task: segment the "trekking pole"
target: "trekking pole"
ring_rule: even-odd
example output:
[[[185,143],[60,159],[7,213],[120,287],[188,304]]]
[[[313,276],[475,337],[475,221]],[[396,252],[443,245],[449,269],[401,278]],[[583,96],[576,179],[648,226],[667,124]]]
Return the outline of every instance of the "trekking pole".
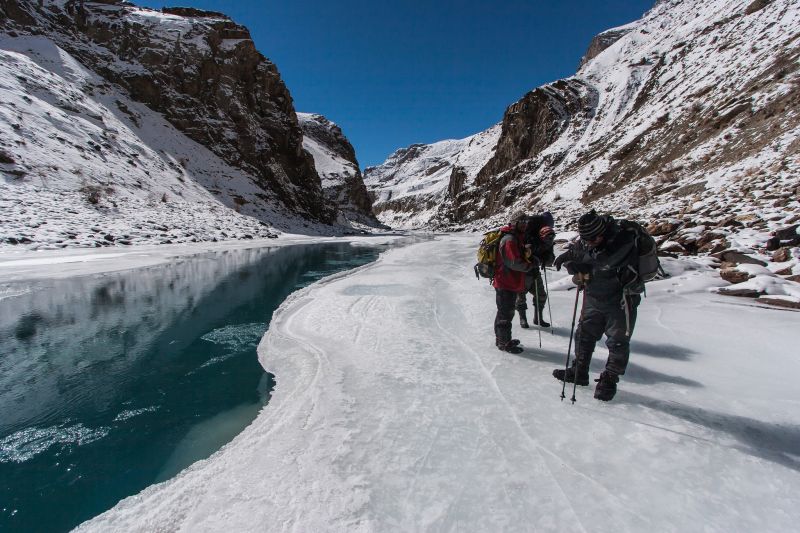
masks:
[[[543,313],[540,311],[539,306],[538,280],[534,279],[533,284],[534,282],[535,301],[534,303],[536,311],[537,322],[537,326],[539,342],[539,348],[543,347],[542,346],[541,339],[541,329],[540,325],[543,319]]]
[[[554,335],[554,323],[552,317],[552,313],[550,305],[549,292],[549,286],[546,271],[547,273],[547,268],[543,266],[544,270],[545,290],[547,298],[548,313],[550,320],[550,326],[551,334]]]
[[[577,344],[578,340],[577,337],[575,341],[576,345],[576,370],[575,375],[573,381],[573,391],[571,399],[572,404],[574,404],[576,400],[576,396],[577,378]],[[582,310],[580,318],[581,323],[584,317],[585,303],[585,293],[582,305]],[[585,290],[585,284],[589,278],[584,278],[583,281],[584,284],[580,285],[579,288]]]
[[[570,336],[566,360],[565,369],[565,373],[564,380],[562,384],[561,400],[565,399],[566,375],[569,368],[570,360],[570,355],[575,325],[575,321],[577,314],[578,299],[581,291],[582,286],[578,285],[576,289],[576,295],[574,307],[572,323]],[[572,401],[574,402],[574,391]]]

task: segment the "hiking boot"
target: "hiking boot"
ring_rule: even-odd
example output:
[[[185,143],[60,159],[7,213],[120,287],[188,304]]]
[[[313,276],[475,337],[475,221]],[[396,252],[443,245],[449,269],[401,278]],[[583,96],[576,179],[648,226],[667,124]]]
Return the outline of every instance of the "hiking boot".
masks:
[[[519,316],[520,326],[524,329],[528,329],[529,327],[529,323],[528,323],[525,310],[518,310]]]
[[[533,324],[546,328],[550,328],[551,324],[543,319],[543,308],[541,309],[535,309]]]
[[[501,341],[498,339],[496,339],[496,346],[500,349],[502,349],[501,346],[505,346],[507,345],[512,346],[516,346],[521,344],[521,341],[518,339],[511,339],[507,342]]]
[[[496,345],[499,350],[514,354],[518,354],[524,351],[520,345],[520,341],[517,339],[513,339],[505,343],[496,343]]]
[[[575,383],[581,386],[589,386],[589,373],[588,369],[581,369],[576,371],[576,366],[574,365],[567,369],[557,369],[553,371],[553,376],[557,379],[569,383]],[[576,379],[576,373],[577,375],[577,382]]]
[[[534,324],[538,326],[540,326],[544,328],[548,328],[552,325],[550,323],[546,321],[542,318],[535,318],[534,320]]]
[[[617,384],[619,380],[619,376],[616,374],[606,370],[607,371],[602,372],[599,379],[595,380],[597,384],[593,398],[603,401],[609,401],[614,398],[617,388]]]

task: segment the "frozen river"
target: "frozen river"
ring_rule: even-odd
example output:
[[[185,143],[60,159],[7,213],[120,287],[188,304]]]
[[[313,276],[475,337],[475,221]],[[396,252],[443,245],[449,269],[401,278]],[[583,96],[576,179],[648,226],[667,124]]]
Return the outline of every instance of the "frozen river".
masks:
[[[275,381],[257,362],[256,347],[268,327],[272,314],[290,293],[328,275],[374,261],[382,247],[331,243],[215,252],[175,259],[170,263],[112,273],[1,284],[0,293],[0,486],[0,531],[66,531],[155,482],[166,480],[188,465],[213,453],[249,424],[269,398]]]

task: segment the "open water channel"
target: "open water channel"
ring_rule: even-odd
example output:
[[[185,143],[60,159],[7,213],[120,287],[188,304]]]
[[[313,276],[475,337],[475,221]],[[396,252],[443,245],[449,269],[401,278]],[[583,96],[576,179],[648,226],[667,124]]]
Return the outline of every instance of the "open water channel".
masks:
[[[275,381],[257,362],[256,347],[268,327],[273,312],[290,293],[325,276],[374,261],[383,248],[336,243],[217,252],[184,258],[164,265],[109,274],[0,286],[0,532],[56,532],[69,530],[151,484],[168,479],[196,460],[208,457],[245,428],[268,401]]]

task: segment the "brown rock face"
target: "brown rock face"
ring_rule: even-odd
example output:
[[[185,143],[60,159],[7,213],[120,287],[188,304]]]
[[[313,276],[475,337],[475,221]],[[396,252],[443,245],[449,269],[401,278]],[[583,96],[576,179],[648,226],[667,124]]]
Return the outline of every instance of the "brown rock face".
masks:
[[[552,84],[535,89],[507,109],[502,122],[502,133],[497,145],[495,155],[480,172],[477,179],[479,183],[488,181],[491,176],[499,174],[512,168],[521,160],[534,157],[556,140],[576,115],[583,111],[590,111],[596,103],[596,93],[583,83],[575,79],[557,81]]]
[[[458,196],[462,192],[467,175],[464,169],[458,166],[454,166],[451,172],[450,179],[448,185],[448,193],[451,198]]]
[[[171,8],[164,11],[172,17],[171,29],[160,23],[158,17],[141,17],[130,4],[110,0],[104,3],[76,1],[44,5],[32,0],[19,1],[0,0],[0,8],[24,25],[36,20],[37,31],[44,32],[88,67],[112,82],[128,90],[133,98],[159,112],[178,129],[229,163],[257,177],[259,186],[274,193],[292,212],[324,222],[332,222],[333,210],[326,205],[312,159],[302,148],[302,133],[298,125],[291,97],[275,66],[257,51],[246,28],[217,13],[185,8]]]
[[[585,54],[581,59],[579,66],[579,68],[601,53],[603,51],[612,45],[625,35],[631,31],[630,29],[615,29],[603,32],[595,36],[592,40]]]
[[[502,131],[493,156],[478,174],[471,190],[452,196],[457,209],[451,218],[459,223],[484,218],[504,209],[520,197],[530,192],[530,186],[535,185],[521,182],[518,178],[532,169],[521,167],[520,162],[535,158],[563,134],[568,126],[587,122],[591,117],[597,103],[598,94],[595,89],[578,79],[567,79],[540,87],[530,92],[506,110],[501,126]],[[567,154],[563,153],[533,164],[555,165]],[[458,174],[451,180],[454,190],[458,189]]]

